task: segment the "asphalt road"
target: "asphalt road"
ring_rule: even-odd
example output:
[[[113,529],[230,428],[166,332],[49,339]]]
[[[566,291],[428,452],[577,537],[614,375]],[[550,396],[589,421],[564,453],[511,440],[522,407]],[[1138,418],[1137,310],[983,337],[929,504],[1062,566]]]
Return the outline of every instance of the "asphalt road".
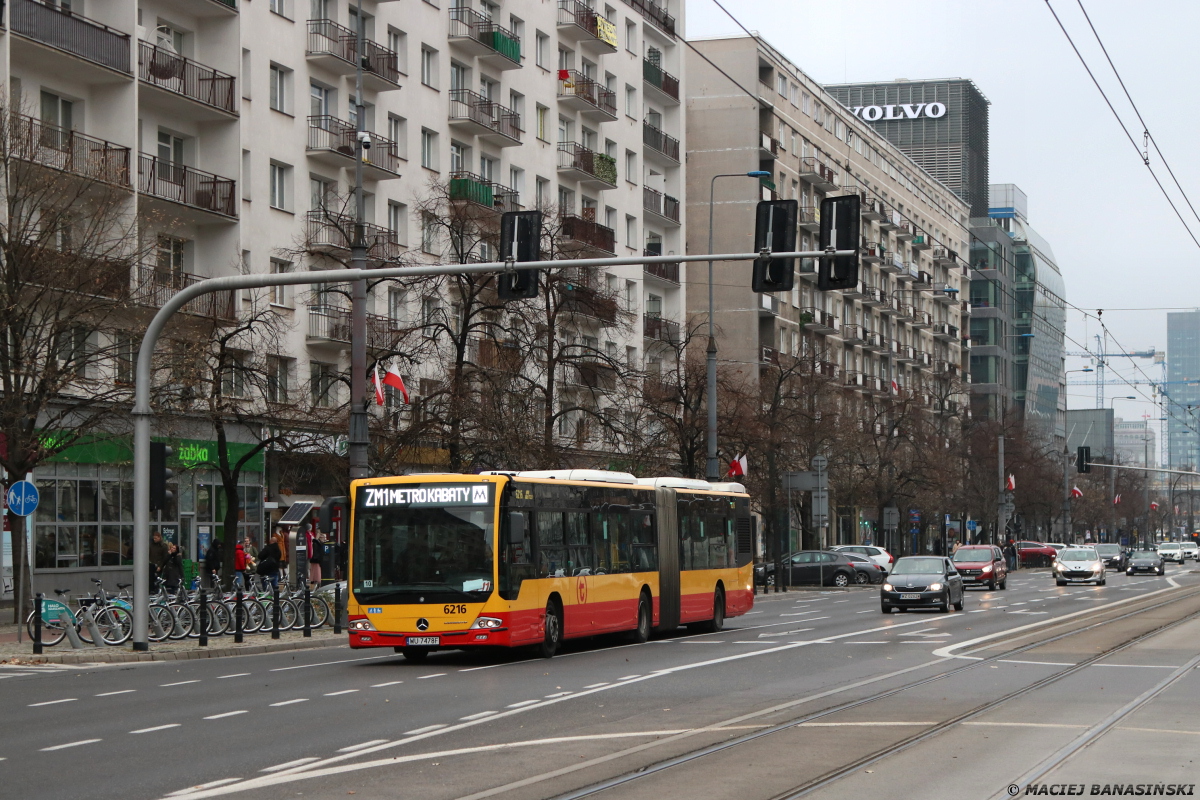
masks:
[[[1200,652],[1200,597],[1184,598],[1200,581],[1190,564],[1170,567],[1165,578],[1110,576],[1107,587],[1056,587],[1047,571],[1019,572],[1004,591],[971,590],[963,612],[880,615],[877,591],[793,592],[760,597],[752,614],[731,620],[720,634],[679,635],[638,646],[607,638],[573,643],[551,661],[519,653],[435,654],[419,665],[391,653],[334,648],[220,659],[88,667],[0,668],[0,798],[298,797],[558,798],[632,772],[633,778],[590,796],[606,798],[774,798],[805,785],[815,797],[914,796],[911,786],[932,797],[1007,797],[1006,787],[1128,705],[1169,678],[1174,681],[1038,780],[1082,783],[1196,781],[1193,755],[1200,741],[1200,673],[1174,673]],[[1186,621],[1082,668],[1077,666],[1121,643],[1182,619]],[[757,733],[758,737],[664,769],[662,762]],[[876,694],[940,675],[947,676],[879,698]],[[1078,632],[1018,653],[1011,652],[1074,629]],[[819,713],[862,698],[871,701],[829,714]]]

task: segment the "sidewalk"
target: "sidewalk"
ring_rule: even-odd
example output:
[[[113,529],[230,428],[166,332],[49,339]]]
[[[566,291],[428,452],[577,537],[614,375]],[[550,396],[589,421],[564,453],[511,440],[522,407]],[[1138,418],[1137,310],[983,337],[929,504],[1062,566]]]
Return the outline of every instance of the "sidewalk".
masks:
[[[151,643],[149,652],[134,652],[130,643],[117,647],[96,647],[85,644],[83,649],[73,650],[67,638],[54,647],[45,647],[42,655],[33,655],[30,639],[23,634],[21,644],[17,643],[16,626],[6,620],[0,627],[0,665],[119,663],[146,661],[166,661],[200,659],[327,647],[348,646],[348,635],[344,633],[335,635],[331,627],[313,630],[311,638],[305,639],[301,630],[281,631],[279,640],[272,640],[269,634],[246,634],[243,644],[235,644],[232,635],[210,637],[208,647],[200,647],[197,639]]]

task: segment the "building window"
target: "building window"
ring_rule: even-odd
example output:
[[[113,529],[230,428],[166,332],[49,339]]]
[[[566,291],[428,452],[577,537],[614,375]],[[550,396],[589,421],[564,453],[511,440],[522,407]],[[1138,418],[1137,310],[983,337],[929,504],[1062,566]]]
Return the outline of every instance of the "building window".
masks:
[[[787,90],[788,82],[786,76],[782,74],[777,74],[777,90],[779,95],[786,97],[787,95]]]
[[[536,186],[535,207],[539,210],[544,210],[549,204],[549,180],[539,176],[536,179]]]
[[[546,54],[548,47],[548,36],[538,30],[535,40],[535,64],[545,69],[549,69],[546,63]]]
[[[628,116],[636,119],[638,115],[637,112],[637,98],[636,89],[632,86],[626,84],[625,91],[625,112]]]
[[[632,20],[626,20],[625,26],[626,32],[626,48],[628,52],[637,54],[637,23]]]
[[[810,115],[810,96],[806,93],[802,93],[801,102],[801,109],[803,114]]]
[[[399,245],[407,246],[407,230],[408,226],[407,211],[407,205],[390,200],[388,207],[388,229],[394,241]]]
[[[246,373],[245,354],[226,351],[221,366],[219,388],[219,392],[222,397],[240,398],[245,396],[245,381]]]
[[[427,47],[423,46],[421,50],[421,83],[431,88],[437,88],[437,52]]]
[[[269,72],[269,100],[270,108],[285,113],[290,113],[290,102],[289,102],[292,71],[272,62]]]
[[[638,179],[637,156],[635,151],[626,150],[625,155],[625,166],[626,180],[633,183],[637,183]]]
[[[437,240],[438,236],[437,221],[436,217],[432,213],[426,212],[421,213],[421,232],[422,252],[434,255],[437,251]]]
[[[293,18],[290,12],[290,4],[292,0],[269,0],[269,11],[276,14],[289,19]]]
[[[422,167],[433,170],[438,170],[437,147],[437,133],[428,129],[423,128],[421,134],[421,161]]]
[[[403,31],[393,28],[389,28],[387,35],[387,47],[395,52],[397,56],[398,71],[402,74],[407,75],[408,71],[407,66],[407,34]]]
[[[269,178],[270,184],[270,204],[272,208],[286,210],[290,207],[289,195],[291,166],[271,161]]]
[[[335,369],[334,365],[315,361],[310,363],[310,391],[312,404],[317,407],[328,408],[333,406],[337,393]]]
[[[539,140],[548,141],[547,134],[547,122],[548,108],[537,104],[536,111],[536,135]]]
[[[182,276],[185,271],[185,259],[188,247],[188,240],[167,235],[161,234],[157,236],[156,259],[156,281],[161,284],[182,288]]]
[[[522,204],[521,198],[524,194],[525,171],[515,166],[510,166],[509,173],[509,187],[516,195],[515,201],[518,206]]]
[[[277,403],[288,403],[290,396],[290,382],[291,360],[280,356],[268,356],[266,360],[266,390],[268,402]]]
[[[269,287],[269,300],[272,305],[287,307],[288,295],[287,291],[288,287],[283,285]],[[275,258],[271,258],[270,263],[270,273],[274,275],[277,274],[285,274],[292,271],[292,262],[283,259]]]
[[[626,215],[626,245],[632,247],[636,247],[638,242],[637,225],[637,218],[631,215]]]
[[[140,339],[131,334],[123,333],[117,336],[115,342],[114,371],[116,383],[126,385],[132,385],[135,381],[137,355]]]
[[[396,153],[399,158],[408,159],[407,140],[407,119],[389,113],[388,120],[388,138],[392,140],[395,144]]]
[[[393,287],[388,289],[388,319],[390,324],[393,329],[397,329],[405,325],[408,317],[407,308],[408,302],[407,291],[403,289]]]

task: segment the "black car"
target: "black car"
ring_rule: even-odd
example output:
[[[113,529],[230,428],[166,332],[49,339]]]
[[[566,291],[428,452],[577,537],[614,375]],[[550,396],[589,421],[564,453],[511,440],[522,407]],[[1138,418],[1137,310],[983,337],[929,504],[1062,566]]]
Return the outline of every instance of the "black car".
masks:
[[[1126,574],[1131,576],[1137,573],[1154,573],[1161,576],[1165,574],[1165,565],[1161,556],[1155,550],[1135,550],[1128,557],[1126,568]]]
[[[941,556],[908,556],[896,561],[891,572],[881,588],[881,607],[884,614],[889,614],[894,607],[903,610],[910,608],[937,608],[945,614],[952,603],[958,612],[963,609],[965,591],[962,578],[951,560]]]
[[[784,556],[784,567],[787,572],[783,583],[794,586],[816,585],[844,587],[857,583],[857,570],[854,563],[845,554],[825,551],[801,551]],[[776,578],[774,561],[768,561],[755,567],[755,581],[764,585],[774,585]]]
[[[1126,555],[1119,544],[1097,544],[1093,547],[1105,562],[1106,567],[1116,570],[1125,570],[1126,566]]]
[[[887,573],[869,557],[852,551],[836,551],[850,560],[856,570],[855,582],[861,585],[882,583]]]

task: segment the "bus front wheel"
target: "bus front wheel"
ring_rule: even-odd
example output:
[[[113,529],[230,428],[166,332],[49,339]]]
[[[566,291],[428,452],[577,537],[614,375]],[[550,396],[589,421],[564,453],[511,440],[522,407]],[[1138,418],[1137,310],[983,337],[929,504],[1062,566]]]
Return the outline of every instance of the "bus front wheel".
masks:
[[[558,650],[562,639],[562,616],[557,604],[552,600],[547,606],[545,614],[544,635],[543,641],[539,646],[540,655],[544,658],[552,658]]]
[[[630,636],[630,642],[638,644],[646,643],[650,639],[652,620],[652,613],[649,599],[644,593],[639,600],[637,614],[637,626]]]
[[[715,633],[723,630],[725,619],[725,596],[722,588],[718,587],[714,594],[714,601],[713,618],[703,626],[709,632]]]

